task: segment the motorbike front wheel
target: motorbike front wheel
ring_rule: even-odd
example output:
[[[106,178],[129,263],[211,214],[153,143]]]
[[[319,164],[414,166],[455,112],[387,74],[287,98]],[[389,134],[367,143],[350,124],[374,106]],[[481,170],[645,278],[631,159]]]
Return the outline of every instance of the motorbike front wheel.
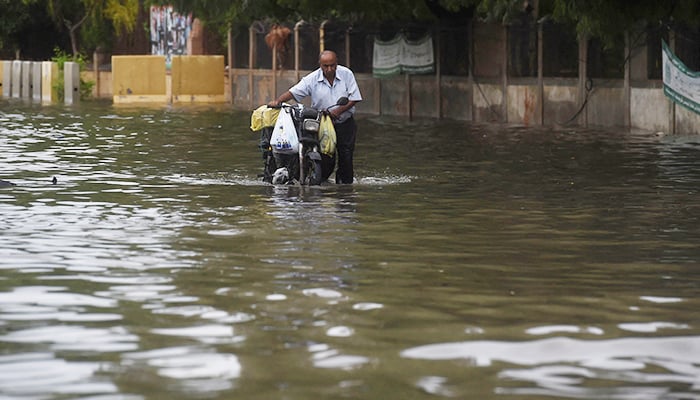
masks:
[[[263,154],[264,162],[263,181],[268,183],[272,183],[273,175],[277,168],[276,162],[274,157],[271,151],[265,151]]]
[[[316,159],[312,157],[306,157],[305,162],[306,180],[308,185],[320,185],[323,181],[323,176],[322,165],[320,157]]]

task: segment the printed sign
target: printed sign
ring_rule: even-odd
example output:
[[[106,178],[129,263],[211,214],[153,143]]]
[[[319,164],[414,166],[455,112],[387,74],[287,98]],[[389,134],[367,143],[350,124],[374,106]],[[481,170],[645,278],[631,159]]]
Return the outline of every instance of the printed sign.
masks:
[[[382,41],[375,39],[373,51],[373,74],[377,77],[383,77],[395,75],[400,73],[415,74],[430,73],[434,71],[434,56],[432,36],[428,35],[422,39],[415,41],[409,41],[403,35],[399,35],[390,41]]]
[[[166,66],[170,68],[171,60],[173,55],[187,55],[187,43],[192,27],[192,14],[181,14],[175,11],[172,6],[150,6],[150,29],[151,51],[151,55],[162,55],[166,56]]]
[[[662,42],[663,52],[662,58],[663,66],[663,75],[664,93],[676,103],[681,105],[699,114],[700,114],[700,72],[694,72],[689,70],[682,61],[677,58],[671,51],[665,41]]]

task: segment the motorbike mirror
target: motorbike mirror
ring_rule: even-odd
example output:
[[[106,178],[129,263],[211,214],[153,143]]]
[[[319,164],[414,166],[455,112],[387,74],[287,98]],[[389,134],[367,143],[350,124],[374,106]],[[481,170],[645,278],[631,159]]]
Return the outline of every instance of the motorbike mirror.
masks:
[[[339,106],[345,105],[349,103],[349,101],[348,97],[343,96],[338,99],[336,105],[341,105]]]

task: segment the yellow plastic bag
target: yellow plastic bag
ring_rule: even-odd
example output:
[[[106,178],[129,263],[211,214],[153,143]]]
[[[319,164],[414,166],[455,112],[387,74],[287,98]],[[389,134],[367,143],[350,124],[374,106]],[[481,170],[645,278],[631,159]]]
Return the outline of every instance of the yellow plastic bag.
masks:
[[[280,108],[270,108],[266,105],[262,105],[252,112],[250,129],[255,132],[260,130],[265,127],[272,127],[274,126],[280,111]]]
[[[335,155],[337,141],[335,129],[330,116],[324,114],[321,119],[318,135],[319,135],[320,149],[322,153],[331,156]]]
[[[281,110],[280,108],[266,108],[266,109],[263,113],[263,127],[274,127]]]

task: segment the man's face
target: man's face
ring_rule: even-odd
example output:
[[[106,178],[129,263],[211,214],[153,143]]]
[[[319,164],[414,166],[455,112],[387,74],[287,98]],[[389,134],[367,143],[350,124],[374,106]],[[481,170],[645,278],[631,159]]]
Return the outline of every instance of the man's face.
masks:
[[[324,54],[320,59],[320,66],[323,72],[324,77],[330,81],[332,81],[335,77],[337,66],[337,62],[336,57],[332,54]]]

